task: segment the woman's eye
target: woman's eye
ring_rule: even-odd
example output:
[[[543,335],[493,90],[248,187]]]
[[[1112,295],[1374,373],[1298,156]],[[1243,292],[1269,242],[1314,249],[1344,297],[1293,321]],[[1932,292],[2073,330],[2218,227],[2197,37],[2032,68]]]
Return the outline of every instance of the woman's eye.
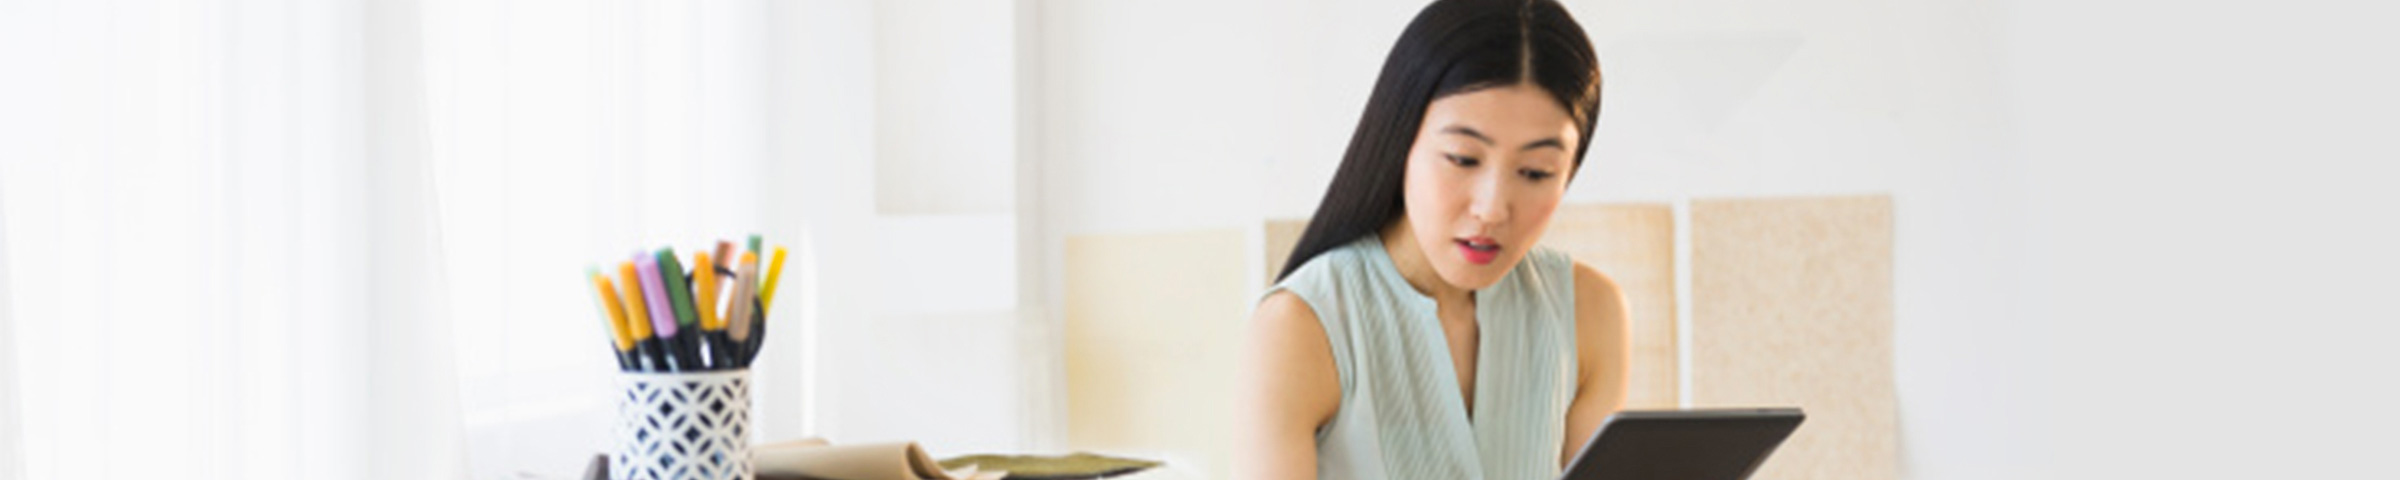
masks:
[[[1542,181],[1550,178],[1554,176],[1553,172],[1531,169],[1524,169],[1519,172],[1527,178],[1534,181]]]
[[[1474,167],[1480,164],[1479,159],[1455,154],[1443,154],[1449,161],[1462,167]]]

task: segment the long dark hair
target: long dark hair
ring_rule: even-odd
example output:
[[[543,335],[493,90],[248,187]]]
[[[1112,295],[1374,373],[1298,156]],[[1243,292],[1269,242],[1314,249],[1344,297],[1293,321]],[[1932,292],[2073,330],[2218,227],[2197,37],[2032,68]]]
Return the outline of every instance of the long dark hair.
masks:
[[[1387,57],[1356,130],[1328,190],[1277,279],[1287,276],[1317,255],[1382,228],[1404,212],[1402,187],[1407,155],[1420,128],[1427,105],[1437,98],[1528,81],[1548,92],[1572,118],[1581,134],[1572,159],[1578,171],[1589,145],[1600,102],[1600,77],[1596,56],[1585,33],[1564,8],[1552,0],[1439,0],[1424,8],[1405,29]]]

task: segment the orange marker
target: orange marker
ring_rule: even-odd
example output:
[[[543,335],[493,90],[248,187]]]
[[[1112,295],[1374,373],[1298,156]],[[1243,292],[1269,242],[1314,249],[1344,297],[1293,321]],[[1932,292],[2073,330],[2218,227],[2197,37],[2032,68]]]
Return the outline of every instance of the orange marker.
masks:
[[[633,262],[625,261],[620,264],[620,280],[623,285],[622,297],[628,315],[626,325],[629,334],[641,356],[650,360],[650,367],[643,370],[654,371],[665,371],[670,364],[664,354],[663,347],[657,345],[651,322],[635,316],[649,311],[645,302],[638,270]]]
[[[593,270],[587,272],[595,287],[605,311],[611,338],[615,346],[616,353],[621,369],[628,370],[635,370],[638,362],[633,355],[633,342],[627,326],[623,306],[615,290],[606,277]]]
[[[701,330],[722,330],[725,326],[717,312],[718,303],[717,296],[718,290],[716,272],[708,251],[697,251],[695,255],[693,274],[696,285],[697,308]]]

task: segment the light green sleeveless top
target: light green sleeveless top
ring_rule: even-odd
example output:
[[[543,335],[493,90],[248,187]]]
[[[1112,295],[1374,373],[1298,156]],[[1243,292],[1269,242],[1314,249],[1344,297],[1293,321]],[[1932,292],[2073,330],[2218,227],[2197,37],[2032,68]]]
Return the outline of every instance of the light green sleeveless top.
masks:
[[[1400,275],[1375,234],[1318,255],[1266,292],[1291,291],[1313,308],[1327,334],[1340,382],[1341,399],[1336,415],[1316,433],[1319,479],[1427,479],[1546,480],[1556,478],[1565,432],[1565,415],[1575,393],[1577,376],[1572,261],[1566,254],[1537,246],[1497,284],[1475,292],[1479,339],[1473,419],[1468,418],[1434,300],[1415,291]]]

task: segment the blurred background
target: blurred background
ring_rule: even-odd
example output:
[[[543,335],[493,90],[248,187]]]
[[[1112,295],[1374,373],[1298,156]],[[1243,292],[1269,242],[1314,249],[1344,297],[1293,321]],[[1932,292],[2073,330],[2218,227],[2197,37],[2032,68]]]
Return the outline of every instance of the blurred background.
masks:
[[[1094,427],[1164,406],[1206,414],[1252,294],[1265,287],[1280,221],[1306,218],[1329,180],[1386,51],[1420,1],[803,0],[799,1],[322,0],[80,1],[0,0],[0,397],[0,478],[570,478],[609,443],[611,369],[585,270],[638,248],[690,248],[751,233],[794,249],[786,306],[755,374],[759,439],[917,440],[938,455],[1100,449],[1167,458],[1192,478],[1224,476],[1211,432],[1153,431],[1157,444]],[[1668,215],[1664,321],[1677,347],[1679,406],[1691,406],[1695,320],[1696,211],[1719,199],[1882,198],[1887,339],[1875,371],[1884,420],[1876,473],[1826,478],[2213,478],[2377,474],[2400,421],[2392,381],[2400,190],[2392,189],[2397,75],[2386,8],[2354,2],[1566,0],[1598,48],[1607,84],[1600,122],[1570,204],[1649,206]],[[1121,386],[1075,378],[1130,357],[1151,377],[1200,379],[1076,406],[1091,391]],[[1077,345],[1198,338],[1144,354]]]

